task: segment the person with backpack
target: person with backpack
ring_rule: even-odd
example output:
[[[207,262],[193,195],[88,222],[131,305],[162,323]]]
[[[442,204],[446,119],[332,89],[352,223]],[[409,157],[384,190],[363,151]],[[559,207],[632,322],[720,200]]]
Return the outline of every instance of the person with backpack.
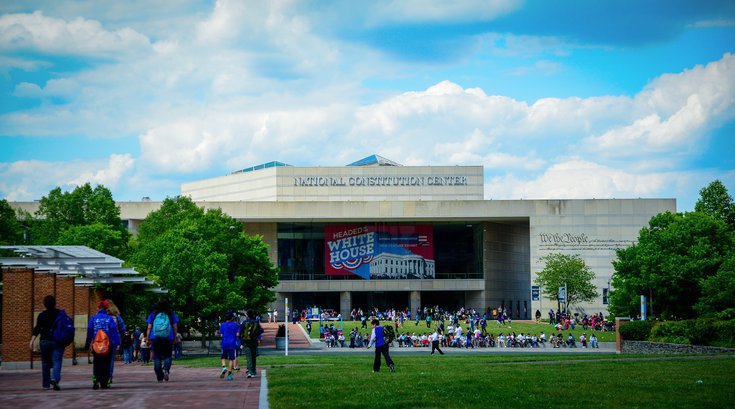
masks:
[[[33,329],[30,344],[30,350],[34,352],[36,339],[40,337],[39,345],[41,354],[42,370],[42,387],[47,390],[52,388],[56,391],[60,390],[59,384],[61,377],[61,370],[64,351],[66,346],[65,342],[57,342],[54,338],[54,328],[58,327],[57,320],[63,319],[62,314],[66,315],[63,311],[56,308],[56,301],[55,297],[51,295],[46,295],[43,300],[45,310],[39,314],[36,325]],[[72,341],[73,339],[73,320],[72,322]]]
[[[373,327],[368,348],[375,344],[375,351],[373,367],[373,372],[379,372],[381,365],[381,353],[385,359],[386,363],[390,369],[390,372],[395,372],[394,363],[389,354],[389,345],[392,339],[386,339],[386,331],[384,331],[384,327],[380,326],[380,321],[376,318],[371,321],[372,328]]]
[[[147,321],[148,325],[146,335],[146,340],[149,346],[152,346],[153,353],[154,369],[158,382],[169,381],[172,358],[173,346],[175,334],[178,333],[178,326],[179,318],[171,309],[168,300],[163,299],[158,302],[155,310],[148,316]]]
[[[246,318],[241,325],[240,330],[240,338],[247,364],[247,377],[252,378],[256,376],[256,361],[258,342],[259,337],[263,334],[263,329],[256,318],[255,313],[251,308],[246,313]]]
[[[120,344],[120,337],[115,318],[108,314],[109,303],[106,300],[98,301],[98,313],[90,318],[87,327],[87,335],[85,343],[85,349],[92,347],[93,363],[93,389],[96,390],[100,388],[105,389],[110,388],[111,362],[114,357],[114,352]]]

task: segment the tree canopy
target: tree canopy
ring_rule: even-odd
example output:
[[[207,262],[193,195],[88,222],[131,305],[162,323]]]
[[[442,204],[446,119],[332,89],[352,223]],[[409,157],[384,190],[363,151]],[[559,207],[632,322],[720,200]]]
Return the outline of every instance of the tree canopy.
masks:
[[[14,210],[4,198],[0,202],[0,245],[9,245],[20,244],[23,238],[23,226],[18,222],[16,214]]]
[[[735,229],[735,205],[731,196],[722,182],[716,179],[706,187],[700,190],[700,198],[695,205],[695,211],[709,215],[718,220],[725,221],[731,228]]]
[[[47,196],[42,198],[31,227],[31,240],[33,244],[51,244],[84,245],[123,259],[127,254],[129,234],[120,217],[120,212],[112,197],[111,193],[106,187],[98,185],[93,188],[88,183],[74,189],[70,192],[62,192],[59,187],[52,189]]]
[[[591,301],[600,295],[596,290],[596,286],[591,282],[595,277],[594,272],[588,267],[583,259],[578,255],[568,255],[560,253],[552,253],[541,258],[540,260],[545,263],[544,269],[538,273],[534,283],[539,285],[546,297],[554,300],[558,300],[558,289],[566,284],[567,290],[567,305],[574,305],[583,301]]]
[[[249,308],[262,312],[274,298],[271,288],[277,284],[277,272],[268,256],[268,249],[260,237],[244,234],[241,223],[217,209],[204,210],[198,207],[187,197],[177,197],[164,200],[159,210],[150,213],[140,226],[137,250],[132,261],[139,270],[157,278],[159,284],[169,291],[168,296],[174,308],[182,313],[183,322],[203,333],[210,333],[213,322],[227,310],[239,310]]]
[[[617,316],[635,316],[640,309],[640,295],[645,295],[651,311],[649,315],[669,319],[693,318],[696,314],[692,307],[697,303],[702,294],[702,282],[716,274],[724,259],[732,247],[732,236],[729,232],[725,223],[706,214],[695,212],[681,214],[666,212],[652,217],[648,227],[641,229],[637,243],[627,248],[617,250],[617,258],[613,263],[615,272],[612,278],[613,290],[610,295],[610,311]]]

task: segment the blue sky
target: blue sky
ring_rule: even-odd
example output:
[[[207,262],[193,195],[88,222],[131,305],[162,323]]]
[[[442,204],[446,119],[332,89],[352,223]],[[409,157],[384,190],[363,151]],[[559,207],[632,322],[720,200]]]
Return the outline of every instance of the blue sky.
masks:
[[[679,211],[692,211],[701,189],[717,178],[735,195],[735,2],[727,1],[428,1],[157,1],[32,1],[0,3],[0,198],[16,201],[38,200],[58,185],[66,191],[86,182],[108,186],[118,201],[159,200],[180,194],[180,183],[212,177],[273,160],[300,166],[341,166],[375,153],[406,165],[483,165],[485,170],[485,197],[491,199],[622,198],[677,198]]]

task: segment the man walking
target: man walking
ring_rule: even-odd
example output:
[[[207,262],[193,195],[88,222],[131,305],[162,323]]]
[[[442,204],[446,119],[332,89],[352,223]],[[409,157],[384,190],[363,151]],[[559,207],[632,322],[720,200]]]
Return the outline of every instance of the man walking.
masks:
[[[45,310],[39,314],[36,325],[33,329],[30,344],[31,351],[33,351],[36,338],[40,336],[40,347],[42,366],[42,385],[43,389],[50,389],[52,386],[55,391],[60,391],[59,384],[60,380],[63,357],[65,346],[57,344],[52,337],[52,328],[54,323],[60,312],[56,307],[56,301],[55,297],[51,295],[46,295],[43,300]]]
[[[263,330],[260,324],[256,318],[255,313],[252,309],[246,310],[246,320],[240,325],[240,337],[242,346],[246,357],[247,367],[247,377],[252,378],[256,376],[256,362],[258,339],[263,332]]]
[[[160,300],[156,306],[156,310],[149,315],[147,319],[148,325],[146,335],[146,341],[149,347],[152,345],[154,356],[154,369],[158,382],[169,381],[170,372],[172,360],[173,345],[175,335],[178,331],[178,326],[179,318],[172,310],[169,304],[168,300]]]
[[[439,345],[440,341],[440,337],[438,331],[436,329],[430,337],[431,342],[432,346],[431,355],[435,354],[435,350],[439,352],[442,355],[444,355],[443,351],[440,349]]]
[[[370,322],[373,327],[368,348],[375,344],[375,352],[373,368],[373,372],[379,372],[381,365],[381,354],[382,354],[391,372],[395,372],[394,363],[389,354],[389,346],[385,339],[385,335],[384,330],[378,319],[374,319]]]

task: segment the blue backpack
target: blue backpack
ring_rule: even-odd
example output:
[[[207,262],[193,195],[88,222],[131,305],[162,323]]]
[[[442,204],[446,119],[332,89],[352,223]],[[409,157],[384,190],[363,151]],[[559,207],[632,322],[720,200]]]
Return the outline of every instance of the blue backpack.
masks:
[[[56,344],[65,347],[72,343],[74,341],[75,331],[74,323],[73,319],[66,314],[65,310],[61,309],[59,312],[51,327],[51,337]]]
[[[171,326],[170,321],[168,314],[164,312],[160,312],[155,316],[153,324],[153,333],[155,338],[168,338],[170,334],[170,330]]]

